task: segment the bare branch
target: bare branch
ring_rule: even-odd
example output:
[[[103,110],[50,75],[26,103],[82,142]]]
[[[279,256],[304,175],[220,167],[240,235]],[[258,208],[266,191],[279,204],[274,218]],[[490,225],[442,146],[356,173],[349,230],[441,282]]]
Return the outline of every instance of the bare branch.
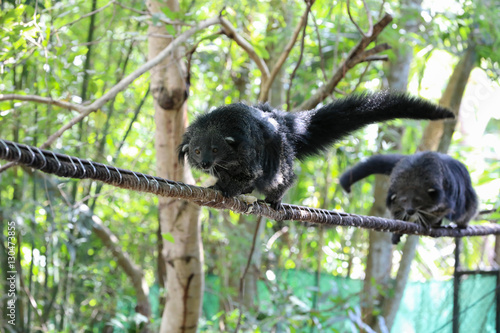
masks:
[[[111,5],[115,3],[115,0],[112,0],[102,7],[81,16],[77,19],[71,22],[65,24],[59,27],[53,31],[53,34],[58,33],[62,28],[70,26],[86,18],[96,14],[102,11]]]
[[[367,33],[364,33],[363,31],[356,22],[353,18],[350,11],[350,0],[347,0],[347,9],[349,17],[351,21],[352,22],[363,37],[368,37],[372,35],[373,31],[373,24],[372,17],[365,0],[363,0],[364,7],[366,11],[368,20],[369,26]]]
[[[268,79],[262,81],[260,94],[259,101],[264,102],[268,100],[269,94],[270,89],[273,82],[286,60],[294,45],[302,28],[307,25],[307,21],[308,15],[314,2],[315,1],[306,1],[307,5],[306,9],[294,31],[290,40],[285,48],[283,52],[278,59],[273,67]]]
[[[22,288],[24,292],[25,292],[30,304],[34,311],[38,319],[40,320],[42,329],[45,331],[49,331],[47,327],[46,322],[43,318],[41,311],[35,299],[28,288],[24,285],[23,279],[20,279]]]
[[[362,62],[380,61],[388,61],[389,59],[390,58],[386,55],[381,55],[377,56],[373,55],[375,56],[369,56],[365,58]]]
[[[318,51],[320,58],[320,65],[323,76],[325,81],[329,80],[328,79],[325,69],[325,61],[322,49],[322,45],[321,38],[318,25],[316,19],[314,15],[311,10],[311,15],[315,29],[318,41]]]
[[[145,11],[141,11],[131,7],[125,5],[120,1],[114,1],[114,4],[131,11],[136,13],[140,15],[148,16],[152,16],[151,13]],[[182,21],[172,21],[163,17],[158,17],[158,20],[163,23],[168,25],[189,26],[194,26],[191,24],[189,24]]]
[[[383,43],[383,44],[376,45],[376,46],[370,49],[360,53],[356,56],[352,58],[349,62],[355,65],[363,61],[367,58],[376,54],[382,52],[391,48],[387,43]]]
[[[157,65],[164,59],[170,55],[178,46],[186,41],[190,36],[203,29],[221,22],[218,16],[201,22],[192,28],[181,34],[176,38],[163,50],[154,58],[150,60],[123,79],[102,96],[89,105],[87,106],[74,105],[71,109],[79,109],[81,113],[72,119],[53,134],[39,147],[44,148],[48,147],[67,130],[71,128],[90,114],[98,110],[106,103],[113,98],[120,92],[128,87],[132,82]],[[0,167],[0,173],[14,165],[16,163],[8,163]]]
[[[305,39],[306,29],[307,25],[305,24],[303,27],[301,42],[299,59],[298,60],[296,65],[290,77],[290,82],[289,87],[287,93],[287,101],[286,99],[287,106],[287,110],[291,110],[290,99],[290,93],[292,88],[293,80],[300,65],[303,57]]]
[[[371,35],[373,32],[373,20],[371,14],[367,5],[366,0],[363,0],[364,7],[366,11],[367,15],[368,25],[369,23],[369,29],[367,33],[367,35]]]
[[[243,312],[241,308],[243,301],[244,293],[245,279],[251,264],[253,255],[255,250],[256,243],[257,237],[259,233],[260,225],[262,220],[262,216],[258,216],[254,234],[253,236],[252,243],[246,266],[240,278],[239,287],[239,296],[240,308],[239,315],[237,323],[235,330],[236,333],[240,331],[239,330],[240,324]]]
[[[219,17],[215,17],[201,22],[192,28],[179,35],[162,51],[154,58],[150,60],[140,67],[123,79],[100,98],[87,107],[96,110],[104,105],[104,104],[115,96],[129,85],[136,79],[160,63],[160,62],[171,54],[173,50],[183,43],[191,36],[200,30],[221,22]]]
[[[301,110],[305,110],[314,108],[319,103],[332,93],[339,82],[345,75],[347,71],[359,63],[365,61],[366,58],[376,53],[391,48],[386,44],[381,44],[376,46],[368,51],[364,51],[370,43],[374,41],[382,31],[392,20],[392,15],[386,14],[381,20],[374,25],[372,35],[367,37],[362,37],[358,43],[349,53],[346,59],[342,62],[328,82],[319,88],[316,93],[298,107],[296,109]]]
[[[34,102],[44,104],[54,105],[63,108],[80,112],[84,111],[84,107],[80,105],[67,102],[50,98],[33,95],[6,94],[0,94],[0,101],[15,100]]]
[[[254,49],[252,45],[247,41],[239,34],[237,32],[230,22],[221,16],[220,21],[223,28],[223,33],[227,36],[232,39],[248,54],[250,58],[254,61],[261,72],[262,77],[260,82],[267,82],[270,74],[269,69],[267,65],[263,59],[258,56]]]
[[[149,318],[151,315],[151,306],[148,298],[149,296],[149,288],[147,283],[145,280],[142,268],[134,263],[127,252],[122,250],[117,237],[103,224],[101,219],[96,215],[92,215],[93,227],[94,233],[100,238],[102,242],[112,253],[118,264],[130,279],[134,287],[136,294],[138,307],[137,312],[138,312]],[[81,206],[87,209],[89,207]]]
[[[356,85],[352,91],[353,92],[355,92],[358,88],[362,82],[363,79],[370,66],[370,63],[368,63],[365,68],[361,75],[360,76],[358,81]]]

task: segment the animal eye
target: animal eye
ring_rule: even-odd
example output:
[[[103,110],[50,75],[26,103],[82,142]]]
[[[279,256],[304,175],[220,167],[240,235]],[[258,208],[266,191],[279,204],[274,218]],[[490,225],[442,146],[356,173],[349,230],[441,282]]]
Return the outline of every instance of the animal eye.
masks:
[[[218,149],[216,148],[214,148],[212,149],[213,153],[217,153],[218,151]]]
[[[429,188],[427,191],[430,193],[436,192],[436,189],[432,188]]]
[[[397,195],[395,194],[394,194],[390,197],[391,201],[394,201],[396,199]]]
[[[195,149],[195,152],[198,156],[200,154],[200,150],[199,149]]]

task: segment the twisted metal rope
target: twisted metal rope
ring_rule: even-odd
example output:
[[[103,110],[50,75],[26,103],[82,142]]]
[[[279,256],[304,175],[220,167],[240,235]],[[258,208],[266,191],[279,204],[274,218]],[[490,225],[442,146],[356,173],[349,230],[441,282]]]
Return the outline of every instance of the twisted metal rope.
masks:
[[[440,228],[428,230],[414,223],[377,217],[352,214],[287,204],[282,205],[283,209],[279,211],[273,210],[266,204],[258,201],[250,204],[238,197],[230,198],[224,198],[219,191],[190,185],[179,182],[119,168],[41,149],[26,145],[0,139],[0,158],[62,177],[97,180],[113,186],[168,197],[190,200],[199,205],[222,209],[228,209],[238,213],[261,215],[276,220],[292,220],[330,226],[349,226],[388,232],[392,232],[440,237],[446,236],[451,237],[478,236],[494,234],[500,234],[500,225],[494,224],[470,226],[464,229]]]

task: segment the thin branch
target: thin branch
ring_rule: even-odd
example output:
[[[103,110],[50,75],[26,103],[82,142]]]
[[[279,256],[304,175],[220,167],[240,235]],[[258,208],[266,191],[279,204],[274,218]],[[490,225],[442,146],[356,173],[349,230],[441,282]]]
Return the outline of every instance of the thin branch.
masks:
[[[301,42],[299,59],[298,60],[294,69],[290,76],[290,81],[289,86],[287,92],[287,97],[286,101],[287,105],[287,110],[289,111],[291,110],[290,99],[290,95],[293,83],[293,80],[300,65],[303,57],[306,32],[306,30],[307,24],[304,24],[303,27]]]
[[[381,43],[383,44],[379,44],[374,47],[359,54],[357,56],[349,61],[356,64],[362,61],[365,61],[366,58],[373,56],[378,53],[382,52],[391,48],[387,43]]]
[[[143,41],[147,40],[147,35],[143,36],[134,36],[119,38],[101,39],[95,40],[91,42],[88,42],[80,43],[73,46],[77,47],[86,46],[112,42],[119,41],[125,41],[129,40],[136,41]],[[117,35],[116,33],[115,36]]]
[[[500,208],[494,208],[492,209],[482,210],[477,213],[475,219],[479,218],[480,215],[486,215],[497,212],[498,211],[500,211]]]
[[[106,93],[88,106],[82,106],[75,104],[72,109],[79,108],[81,113],[72,119],[53,134],[39,147],[44,148],[48,147],[66,131],[85,118],[91,113],[96,111],[113,98],[120,92],[128,87],[131,83],[158,64],[172,53],[179,45],[183,43],[191,36],[197,32],[210,26],[220,23],[220,17],[215,17],[201,22],[194,27],[181,34],[175,39],[163,50],[155,57],[147,62],[123,79]],[[8,163],[0,167],[0,173],[14,165],[14,163]]]
[[[96,14],[102,11],[111,5],[115,3],[115,0],[112,0],[102,7],[81,16],[77,19],[68,23],[65,24],[57,28],[53,31],[53,34],[58,33],[62,28],[71,26],[72,25],[86,18]]]
[[[181,34],[176,38],[163,50],[155,57],[147,62],[123,79],[100,98],[87,107],[92,108],[96,110],[104,105],[108,101],[125,88],[136,79],[160,63],[174,51],[178,46],[186,41],[190,37],[197,32],[210,26],[220,23],[220,17],[215,17],[201,22],[197,25]]]
[[[55,100],[51,98],[43,97],[35,95],[31,95],[9,94],[0,94],[0,101],[15,100],[34,102],[39,103],[59,106],[59,107],[80,112],[82,112],[84,108],[83,106],[59,100]]]
[[[376,53],[375,51],[381,52],[382,50],[390,48],[390,46],[386,44],[381,44],[376,46],[368,51],[364,51],[370,43],[374,41],[383,30],[392,20],[392,15],[386,14],[381,20],[374,25],[372,35],[367,37],[363,37],[358,43],[350,52],[347,57],[339,66],[333,75],[327,83],[319,88],[316,93],[298,107],[295,109],[302,110],[312,109],[332,93],[341,79],[345,77],[346,72],[361,62],[365,61],[366,58]]]
[[[242,308],[244,294],[245,278],[247,274],[252,261],[253,254],[254,254],[257,237],[259,233],[260,225],[262,220],[262,216],[258,216],[254,234],[253,237],[251,249],[248,258],[246,266],[240,278],[239,287],[239,301],[240,305],[238,321],[235,329],[235,333],[239,332],[240,325],[242,316]]]
[[[372,35],[373,31],[373,24],[372,17],[365,0],[363,0],[364,7],[366,11],[367,15],[369,26],[367,33],[364,33],[363,31],[353,18],[351,14],[350,7],[350,0],[347,0],[347,9],[349,17],[351,21],[352,22],[363,37],[368,37]]]
[[[201,43],[202,42],[207,39],[211,39],[214,36],[219,35],[224,33],[223,30],[219,30],[218,32],[214,33],[202,38],[197,42],[194,45],[190,50],[185,53],[185,57],[187,58],[187,67],[186,71],[187,75],[186,81],[190,86],[191,78],[191,67],[192,57],[193,55],[196,51],[198,47]]]
[[[377,56],[373,55],[375,56],[369,56],[367,57],[363,60],[360,62],[364,62],[381,61],[388,61],[389,59],[390,58],[386,55],[381,55]]]
[[[325,81],[329,80],[328,79],[325,69],[325,62],[324,55],[322,49],[322,45],[321,38],[318,25],[315,17],[312,11],[310,13],[312,18],[316,33],[318,42],[318,51],[320,58],[320,65],[323,76]]]
[[[356,85],[352,91],[353,92],[355,92],[362,82],[363,79],[370,66],[370,64],[369,62],[360,76],[358,81]]]
[[[45,321],[44,320],[40,309],[39,308],[35,299],[29,290],[22,281],[22,278],[21,281],[22,288],[26,294],[28,298],[29,302],[31,306],[34,310],[37,317],[40,320],[41,326],[44,331],[48,331],[48,328]]]
[[[262,81],[261,89],[259,97],[259,101],[264,102],[268,100],[269,92],[271,88],[273,82],[289,55],[297,39],[299,34],[303,27],[307,26],[307,21],[308,15],[315,0],[306,1],[306,9],[301,18],[292,35],[290,40],[286,46],[284,50],[274,65],[268,79]]]
[[[152,17],[151,13],[145,11],[141,11],[125,5],[120,1],[112,0],[102,7],[81,16],[77,19],[71,22],[65,24],[55,29],[53,33],[58,33],[62,28],[70,26],[86,18],[96,14],[102,11],[111,5],[116,5],[125,9],[136,13],[140,15],[149,16],[147,17]],[[161,16],[157,17],[158,21],[165,24],[169,25],[186,26],[193,26],[193,25],[185,22],[179,21],[173,21]]]
[[[125,5],[120,1],[116,1],[115,4],[116,5],[140,15],[148,16],[152,15],[148,12],[146,11],[141,11],[131,7]],[[171,24],[173,23],[169,23],[167,24]]]
[[[122,250],[117,237],[103,224],[101,219],[96,215],[92,215],[93,227],[93,231],[101,240],[104,246],[106,246],[112,253],[118,264],[130,279],[136,292],[139,307],[136,311],[149,318],[151,315],[151,306],[149,300],[149,288],[144,276],[144,273],[141,267],[134,263],[127,251]],[[83,205],[82,207],[89,208]]]
[[[235,41],[249,56],[256,64],[260,71],[262,76],[261,80],[264,82],[268,81],[270,73],[267,65],[263,59],[259,57],[252,45],[241,36],[237,32],[230,22],[226,18],[221,17],[220,22],[223,28],[223,33],[227,36]]]
[[[373,32],[373,20],[369,9],[367,5],[366,0],[363,0],[364,7],[366,11],[367,15],[368,25],[369,23],[369,29],[367,33],[367,35],[371,35]]]
[[[138,117],[140,111],[145,103],[146,99],[150,92],[150,84],[145,94],[136,108],[134,112],[134,115],[130,122],[128,127],[122,139],[119,144],[111,161],[111,163],[115,163],[121,153],[121,149],[125,143],[128,136],[134,124]],[[90,206],[93,211],[98,198],[100,197],[100,193],[102,189],[103,184],[99,183],[93,195],[92,196],[88,195],[85,198],[81,199],[81,202],[84,203],[91,198],[95,198]]]
[[[144,276],[142,268],[133,262],[129,254],[121,248],[118,239],[112,232],[112,231],[103,224],[101,219],[86,205],[79,203],[72,205],[69,201],[65,192],[54,182],[52,177],[49,177],[45,174],[40,174],[44,179],[46,193],[50,190],[59,190],[59,191],[67,206],[73,209],[92,214],[89,214],[93,222],[92,228],[94,233],[100,238],[104,246],[108,248],[116,259],[118,264],[130,279],[134,287],[137,297],[139,306],[136,311],[148,317],[151,315],[151,308],[148,297],[149,293],[149,288]],[[29,174],[34,173],[30,167],[23,170]],[[42,322],[46,322],[46,315],[42,316]],[[50,207],[52,202],[49,200]],[[54,301],[53,297],[50,304]],[[29,297],[29,292],[26,290]],[[35,310],[38,308],[34,306]]]
[[[378,19],[380,19],[384,13],[384,8],[386,1],[387,0],[383,0],[381,3],[379,8]]]
[[[148,16],[152,17],[151,13],[143,11],[138,10],[134,8],[125,5],[120,1],[114,1],[114,4],[131,11],[136,13],[140,15]],[[194,25],[181,21],[173,21],[163,17],[158,17],[158,20],[163,23],[169,25],[188,26],[192,26]]]
[[[285,226],[276,232],[271,236],[266,244],[266,248],[269,252],[270,251],[275,241],[280,237],[289,231],[289,227],[287,226]]]

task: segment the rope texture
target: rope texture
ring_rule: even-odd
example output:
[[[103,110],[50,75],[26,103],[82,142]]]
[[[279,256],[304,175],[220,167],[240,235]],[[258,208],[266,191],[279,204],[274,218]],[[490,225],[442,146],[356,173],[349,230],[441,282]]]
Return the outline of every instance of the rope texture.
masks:
[[[183,183],[115,167],[41,149],[35,147],[0,139],[0,158],[9,161],[15,162],[44,172],[62,177],[97,180],[116,187],[168,197],[190,200],[199,205],[221,209],[228,209],[238,213],[261,215],[278,221],[291,220],[306,222],[328,226],[349,226],[388,232],[392,232],[440,237],[446,236],[450,237],[481,236],[493,234],[500,234],[500,225],[495,224],[471,225],[464,229],[452,228],[437,228],[428,230],[414,223],[377,217],[359,215],[287,204],[282,205],[283,209],[278,212],[261,201],[250,203],[239,197],[229,198],[223,197],[220,191],[189,185]]]

